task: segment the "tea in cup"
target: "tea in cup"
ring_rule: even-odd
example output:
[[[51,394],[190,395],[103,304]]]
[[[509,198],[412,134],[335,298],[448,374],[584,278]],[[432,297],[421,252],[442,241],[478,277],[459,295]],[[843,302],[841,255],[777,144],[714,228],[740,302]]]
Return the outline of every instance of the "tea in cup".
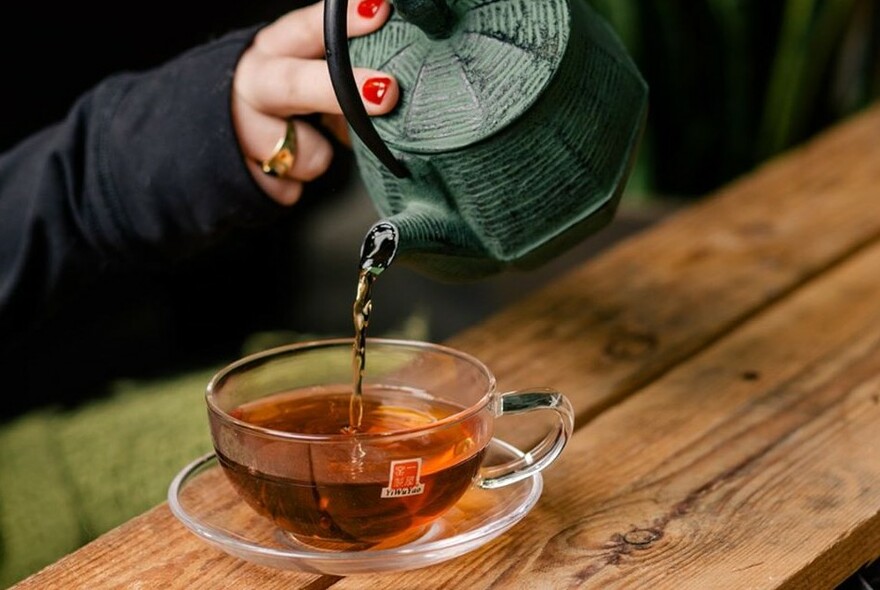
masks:
[[[360,396],[353,396],[351,339],[334,339],[287,345],[243,358],[218,372],[209,384],[206,396],[213,445],[220,465],[242,499],[258,513],[270,519],[294,542],[331,551],[399,546],[420,536],[473,486],[491,490],[531,477],[554,461],[565,446],[574,426],[570,402],[560,392],[541,388],[498,393],[494,376],[482,362],[466,353],[433,343],[369,338]],[[543,440],[521,457],[500,465],[482,465],[498,416],[547,409],[558,417]]]

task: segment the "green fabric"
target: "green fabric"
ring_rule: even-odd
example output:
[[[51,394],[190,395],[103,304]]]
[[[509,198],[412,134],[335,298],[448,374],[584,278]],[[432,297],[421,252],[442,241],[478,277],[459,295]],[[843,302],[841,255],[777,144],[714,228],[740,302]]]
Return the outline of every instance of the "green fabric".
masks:
[[[218,366],[177,377],[147,382],[121,382],[114,385],[110,396],[71,411],[45,410],[34,412],[4,426],[0,431],[0,586],[7,587],[132,517],[164,501],[169,483],[180,469],[192,459],[212,449],[203,397],[206,384]]]

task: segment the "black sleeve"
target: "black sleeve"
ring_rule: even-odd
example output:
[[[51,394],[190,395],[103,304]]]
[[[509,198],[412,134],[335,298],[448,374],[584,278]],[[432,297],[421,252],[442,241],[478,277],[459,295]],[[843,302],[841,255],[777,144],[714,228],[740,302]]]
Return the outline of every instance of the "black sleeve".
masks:
[[[0,344],[7,344],[73,293],[112,269],[159,265],[198,251],[236,227],[251,226],[277,218],[284,210],[261,191],[247,169],[234,134],[230,108],[231,84],[235,65],[256,32],[255,28],[231,34],[188,52],[155,69],[140,73],[125,73],[107,79],[78,100],[63,121],[32,136],[0,156]]]

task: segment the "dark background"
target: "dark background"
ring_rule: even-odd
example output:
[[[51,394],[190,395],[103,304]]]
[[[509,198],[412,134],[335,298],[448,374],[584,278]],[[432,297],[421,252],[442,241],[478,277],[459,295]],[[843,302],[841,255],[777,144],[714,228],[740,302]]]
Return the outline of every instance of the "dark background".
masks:
[[[49,1],[43,2],[16,3],[16,14],[5,11],[0,22],[0,47],[3,63],[3,122],[0,128],[0,149],[5,149],[22,137],[62,117],[77,96],[109,74],[125,70],[138,70],[153,67],[187,49],[220,36],[232,30],[270,20],[297,6],[310,3],[302,0],[228,3],[224,6],[199,0],[183,2],[158,0],[148,3],[109,3],[100,9],[87,3]]]

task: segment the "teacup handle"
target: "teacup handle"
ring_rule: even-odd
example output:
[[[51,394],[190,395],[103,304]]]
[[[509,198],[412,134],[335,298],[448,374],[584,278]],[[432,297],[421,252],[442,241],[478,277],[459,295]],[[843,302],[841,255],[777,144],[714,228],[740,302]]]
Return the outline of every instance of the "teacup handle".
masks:
[[[561,453],[572,433],[574,422],[574,411],[568,399],[561,393],[552,389],[529,389],[507,392],[500,395],[498,416],[519,414],[536,410],[551,410],[557,414],[558,421],[543,439],[521,457],[502,464],[484,467],[475,483],[479,487],[485,489],[496,489],[528,478],[550,465]]]

